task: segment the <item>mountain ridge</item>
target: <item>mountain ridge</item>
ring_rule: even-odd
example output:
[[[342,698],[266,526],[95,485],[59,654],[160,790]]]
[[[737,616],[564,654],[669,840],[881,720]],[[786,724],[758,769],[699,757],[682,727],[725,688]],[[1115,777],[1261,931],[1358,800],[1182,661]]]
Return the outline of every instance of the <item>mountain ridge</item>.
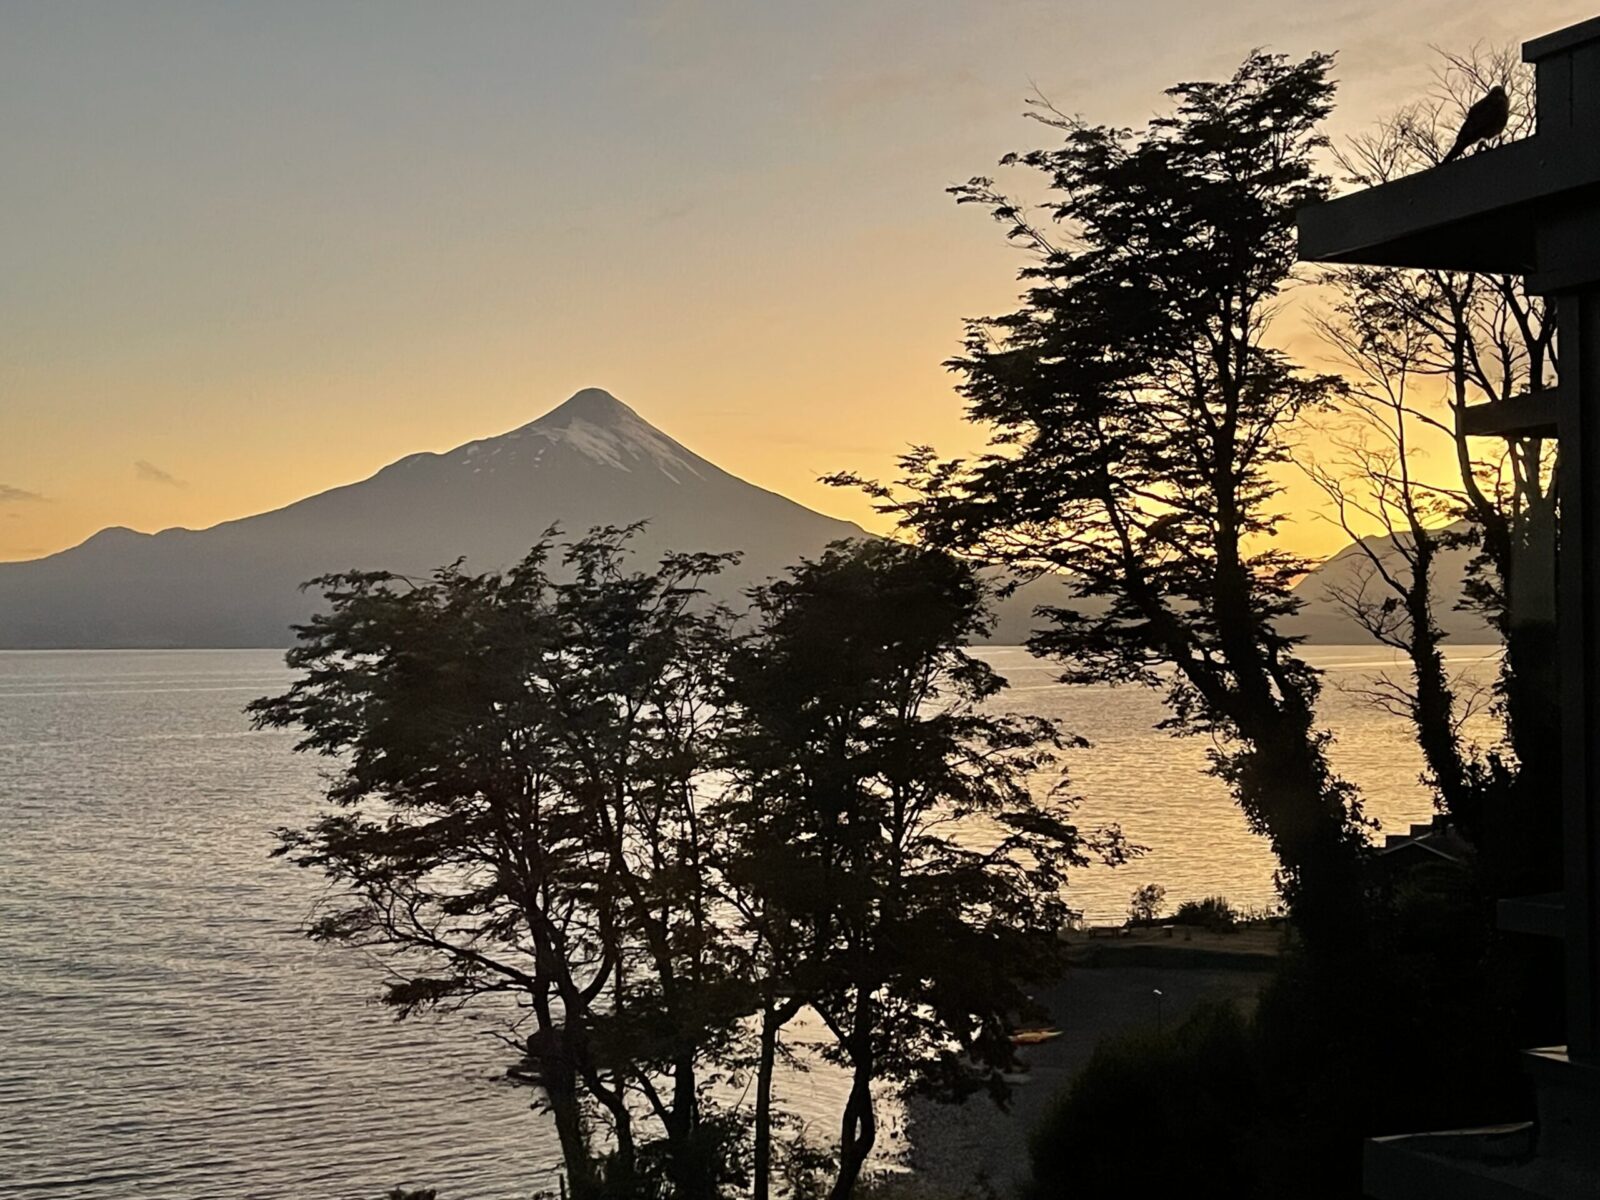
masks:
[[[737,602],[745,589],[839,539],[871,536],[854,523],[832,518],[729,473],[654,426],[606,390],[590,386],[546,413],[503,433],[401,457],[368,475],[269,510],[195,529],[176,525],[150,534],[114,524],[73,546],[38,559],[0,564],[0,648],[114,648],[284,646],[314,607],[299,585],[323,574],[356,568],[422,574],[462,557],[474,570],[501,569],[516,561],[553,524],[574,537],[597,525],[647,524],[634,542],[641,564],[668,550],[738,550],[744,559],[720,581],[718,598]],[[1367,560],[1354,542],[1314,567],[1294,588],[1304,607],[1288,627],[1313,643],[1368,644],[1371,639],[1327,594],[1328,584],[1348,586]],[[1476,615],[1456,610],[1468,550],[1443,553],[1437,573],[1441,625],[1457,643],[1492,643],[1498,639]],[[1032,627],[1035,604],[1072,604],[1064,582],[1046,578],[997,603],[992,643],[1020,643]],[[1381,548],[1388,538],[1362,539]]]
[[[1312,568],[1296,584],[1292,593],[1303,602],[1301,610],[1287,622],[1288,630],[1315,644],[1373,644],[1373,639],[1329,592],[1333,588],[1347,593],[1358,591],[1371,564],[1365,547],[1398,567],[1399,534],[1372,534],[1353,541]],[[1476,551],[1464,546],[1452,546],[1439,551],[1433,573],[1435,618],[1445,636],[1457,644],[1499,644],[1499,636],[1476,611],[1462,608],[1467,563]],[[1374,597],[1383,598],[1382,583],[1370,583]]]
[[[601,388],[585,388],[548,412],[514,429],[438,452],[417,452],[387,464],[368,476],[263,512],[196,529],[175,526],[151,534],[111,525],[68,549],[40,559],[0,564],[0,648],[277,646],[289,644],[289,627],[310,615],[311,603],[298,589],[301,582],[334,571],[375,568],[416,575],[462,557],[475,570],[501,569],[516,561],[553,524],[576,536],[595,526],[646,523],[634,544],[643,563],[668,550],[736,550],[744,559],[721,582],[732,595],[837,539],[866,536],[864,530],[736,477],[679,443]]]

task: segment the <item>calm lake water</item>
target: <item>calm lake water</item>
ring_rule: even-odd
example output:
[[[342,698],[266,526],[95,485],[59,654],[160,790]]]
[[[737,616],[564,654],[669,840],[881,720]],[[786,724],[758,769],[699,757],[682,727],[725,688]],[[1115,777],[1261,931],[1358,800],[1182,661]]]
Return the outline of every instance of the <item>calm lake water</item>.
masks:
[[[382,974],[378,962],[310,945],[297,933],[320,892],[319,879],[266,858],[274,826],[303,823],[319,806],[318,763],[290,753],[292,734],[250,732],[240,710],[249,699],[284,689],[290,677],[273,651],[0,653],[0,1184],[0,1197],[61,1197],[73,1200],[377,1197],[399,1183],[440,1187],[442,1200],[504,1200],[552,1185],[553,1144],[523,1093],[498,1080],[506,1057],[481,1029],[460,1018],[397,1023],[369,1002]],[[1203,767],[1205,744],[1153,732],[1162,710],[1149,692],[1062,687],[1022,650],[996,647],[982,652],[1013,682],[1008,707],[1056,716],[1095,745],[1068,760],[1083,824],[1116,821],[1150,853],[1118,872],[1092,868],[1074,878],[1070,900],[1093,920],[1118,920],[1135,885],[1159,881],[1172,902],[1219,892],[1246,906],[1272,903],[1272,858]],[[1370,812],[1394,829],[1430,814],[1408,728],[1354,694],[1391,660],[1371,647],[1318,647],[1310,657],[1328,672],[1325,718],[1338,735],[1334,764],[1366,793]],[[820,1070],[786,1080],[786,1103],[831,1131],[840,1087],[831,1072]],[[1493,652],[1468,646],[1455,651],[1453,667],[1482,684],[1493,676]]]

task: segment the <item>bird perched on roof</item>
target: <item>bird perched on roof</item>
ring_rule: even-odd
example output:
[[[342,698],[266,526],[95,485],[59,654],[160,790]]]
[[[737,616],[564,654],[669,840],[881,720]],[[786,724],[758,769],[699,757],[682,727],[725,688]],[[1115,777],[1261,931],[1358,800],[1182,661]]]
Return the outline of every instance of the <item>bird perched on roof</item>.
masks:
[[[1497,85],[1469,108],[1454,144],[1440,163],[1451,162],[1476,143],[1497,136],[1505,130],[1509,116],[1509,98],[1503,87]]]

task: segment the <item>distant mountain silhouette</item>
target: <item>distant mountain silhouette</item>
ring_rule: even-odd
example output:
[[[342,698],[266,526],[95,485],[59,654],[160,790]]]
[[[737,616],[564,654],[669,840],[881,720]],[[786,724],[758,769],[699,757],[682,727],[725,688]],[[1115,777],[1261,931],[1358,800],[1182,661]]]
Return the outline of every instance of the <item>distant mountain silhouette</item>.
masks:
[[[151,535],[123,528],[105,529],[72,549],[36,561],[0,564],[0,647],[282,647],[291,641],[289,626],[308,617],[317,599],[300,592],[297,585],[320,574],[347,569],[384,569],[417,575],[463,556],[471,569],[500,569],[519,559],[547,526],[558,521],[566,534],[581,534],[593,526],[650,520],[635,543],[643,562],[664,550],[740,550],[746,558],[722,585],[727,598],[837,539],[864,536],[859,526],[818,513],[725,472],[657,429],[605,391],[587,388],[535,421],[497,437],[474,441],[442,454],[420,453],[401,459],[361,482],[323,492],[280,509],[200,530],[170,529]]]
[[[1370,561],[1361,547],[1365,543],[1385,561],[1398,559],[1397,542],[1390,536],[1374,536],[1352,543],[1320,564],[1297,584],[1293,593],[1305,603],[1289,628],[1314,643],[1373,644],[1370,636],[1330,595],[1330,587],[1342,591],[1358,587],[1371,569]],[[1466,566],[1474,551],[1466,548],[1452,548],[1439,553],[1433,573],[1436,619],[1451,640],[1461,644],[1495,644],[1500,639],[1476,613],[1459,611]],[[1368,594],[1379,601],[1387,595],[1380,580],[1368,582]]]
[[[1311,644],[1374,645],[1374,640],[1330,594],[1330,588],[1344,592],[1355,590],[1369,576],[1371,564],[1361,545],[1368,545],[1386,562],[1393,561],[1399,569],[1397,542],[1389,536],[1373,536],[1352,543],[1311,569],[1292,590],[1303,606],[1286,624],[1286,631],[1298,635]],[[1433,578],[1438,623],[1449,639],[1459,645],[1497,645],[1501,639],[1477,613],[1460,610],[1467,564],[1475,552],[1467,547],[1441,551],[1435,563]],[[1104,611],[1104,602],[1073,599],[1064,579],[1047,577],[1032,582],[997,606],[997,626],[991,641],[997,644],[1016,644],[1025,640],[1031,629],[1041,623],[1031,612],[1036,605],[1055,605],[1092,614]],[[1367,581],[1367,594],[1380,601],[1388,594],[1380,580]]]
[[[73,548],[33,562],[0,563],[0,648],[278,647],[290,643],[290,626],[307,618],[317,601],[298,586],[317,575],[354,568],[421,574],[461,557],[478,570],[500,569],[519,559],[550,523],[575,536],[597,525],[650,522],[635,542],[642,564],[665,550],[739,550],[744,560],[719,583],[719,597],[737,603],[744,589],[838,539],[868,536],[854,523],[828,517],[728,473],[666,435],[604,390],[590,388],[521,428],[444,452],[408,455],[363,481],[325,491],[280,509],[198,530],[173,528],[151,535],[113,526]],[[1365,643],[1369,638],[1325,595],[1328,581],[1351,578],[1363,559],[1352,545],[1311,572],[1295,590],[1307,603],[1294,628],[1316,642]],[[1017,644],[1029,636],[1036,604],[1072,604],[1061,581],[1042,578],[998,604],[992,643]],[[1438,570],[1443,623],[1458,642],[1495,641],[1477,618],[1452,611],[1467,553],[1455,550]]]

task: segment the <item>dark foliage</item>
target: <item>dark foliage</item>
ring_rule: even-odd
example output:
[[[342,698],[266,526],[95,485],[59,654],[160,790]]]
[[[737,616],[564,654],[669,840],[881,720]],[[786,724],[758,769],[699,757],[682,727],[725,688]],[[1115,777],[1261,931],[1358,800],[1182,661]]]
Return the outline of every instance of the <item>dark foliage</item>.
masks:
[[[601,530],[566,547],[559,582],[546,569],[553,547],[543,542],[507,574],[473,575],[451,566],[420,582],[377,572],[320,579],[329,609],[302,629],[288,662],[302,673],[288,693],[250,706],[258,724],[302,728],[300,747],[335,759],[327,794],[338,808],[307,829],[282,831],[281,854],[324,873],[336,887],[312,937],[383,953],[393,974],[382,998],[402,1016],[511,996],[524,1015],[505,1035],[522,1060],[513,1077],[534,1086],[560,1137],[568,1183],[575,1197],[658,1192],[657,1177],[669,1178],[676,1196],[713,1195],[722,1185],[720,1158],[736,1152],[704,1094],[709,1075],[738,1060],[749,989],[714,921],[696,783],[712,764],[716,713],[709,701],[727,651],[726,617],[697,603],[700,581],[726,561],[710,555],[670,555],[653,574],[626,570],[627,530]],[[596,1120],[608,1125],[611,1150],[602,1160],[591,1139]]]
[[[941,462],[925,449],[905,458],[899,488],[867,485],[919,537],[1019,572],[1059,572],[1084,603],[1048,611],[1032,647],[1059,660],[1069,681],[1145,684],[1166,690],[1172,732],[1214,738],[1213,770],[1231,786],[1252,827],[1272,841],[1290,910],[1308,938],[1335,955],[1359,954],[1365,936],[1361,813],[1353,790],[1330,771],[1314,711],[1319,681],[1277,625],[1295,606],[1288,589],[1304,565],[1272,544],[1280,520],[1272,472],[1287,460],[1289,423],[1337,394],[1337,379],[1306,374],[1264,342],[1275,304],[1295,262],[1294,212],[1327,194],[1313,161],[1332,91],[1325,55],[1296,62],[1256,52],[1227,80],[1171,88],[1174,110],[1139,132],[1091,125],[1046,109],[1041,118],[1064,136],[1061,146],[1010,158],[1043,174],[1056,196],[1041,227],[983,177],[955,189],[958,202],[984,205],[1036,258],[1022,273],[1029,286],[1016,313],[972,323],[965,353],[953,361],[973,419],[992,429],[992,451],[973,462]]]
[[[1112,1198],[1207,1194],[1246,1195],[1239,1185],[1252,1176],[1251,1122],[1261,1113],[1261,1095],[1248,1022],[1229,1006],[1201,1007],[1175,1029],[1162,1033],[1146,1031],[1104,1041],[1034,1132],[1030,1144],[1034,1180],[1024,1194],[1028,1200],[1052,1200],[1067,1193]]]
[[[1490,968],[1492,949],[1469,874],[1449,866],[1411,871],[1384,886],[1384,944],[1343,987],[1329,987],[1325,966],[1291,942],[1248,1018],[1231,1009],[1202,1008],[1179,1028],[1164,1034],[1148,1030],[1103,1044],[1033,1136],[1033,1196],[1044,1197],[1079,1189],[1086,1195],[1131,1196],[1188,1192],[1195,1181],[1222,1182],[1228,1195],[1263,1198],[1360,1196],[1361,1141],[1368,1137],[1529,1119],[1533,1111],[1527,1081],[1518,1064],[1506,975]]]
[[[1232,930],[1238,922],[1238,914],[1226,898],[1221,896],[1212,896],[1197,900],[1183,901],[1171,917],[1172,924],[1201,927],[1211,930]]]
[[[828,1054],[851,1071],[853,1086],[842,1124],[836,1198],[849,1193],[877,1137],[870,1090],[879,1080],[910,1084],[957,1097],[982,1088],[1004,1099],[1003,1071],[1012,1064],[1009,1023],[1031,1007],[1025,987],[1056,970],[1068,911],[1060,897],[1065,871],[1093,847],[1115,860],[1123,852],[1118,836],[1086,840],[1070,822],[1064,797],[1036,797],[1029,778],[1049,769],[1064,739],[1050,722],[992,711],[1004,681],[964,648],[987,620],[983,592],[971,569],[943,552],[884,541],[837,546],[754,594],[761,630],[730,663],[728,763],[739,785],[718,811],[731,846],[724,868],[758,932],[772,940],[787,971],[784,991],[814,1007],[834,1036]]]

